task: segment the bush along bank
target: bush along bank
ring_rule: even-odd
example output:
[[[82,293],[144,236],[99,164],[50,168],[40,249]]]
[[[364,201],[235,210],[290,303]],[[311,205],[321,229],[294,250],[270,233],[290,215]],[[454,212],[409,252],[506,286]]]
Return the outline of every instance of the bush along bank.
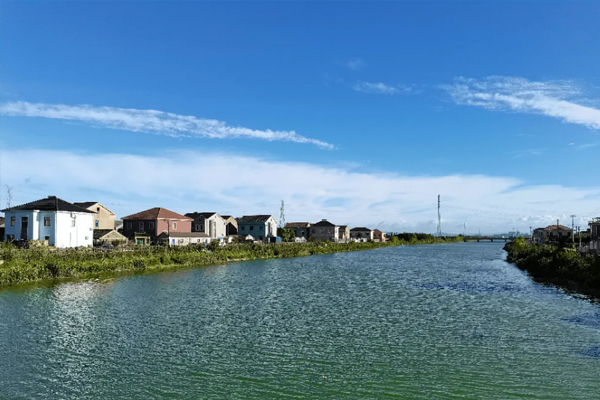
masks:
[[[81,249],[63,249],[39,248],[21,249],[5,242],[0,248],[0,285],[4,285],[60,278],[82,278],[114,273],[158,270],[177,267],[197,267],[227,263],[231,261],[239,261],[278,258],[286,258],[342,252],[365,250],[391,246],[437,243],[448,241],[436,237],[440,241],[422,240],[406,241],[393,237],[389,242],[338,243],[322,242],[265,244],[232,244],[225,247],[219,247],[214,243],[208,246],[176,246],[172,247],[160,246],[137,246],[106,251],[95,251],[91,248]]]
[[[550,284],[595,298],[600,300],[600,257],[593,255],[584,255],[571,248],[558,246],[534,245],[528,243],[522,238],[518,238],[507,244],[504,248],[507,253],[507,261],[514,264],[519,268],[528,272],[533,279],[539,282]]]

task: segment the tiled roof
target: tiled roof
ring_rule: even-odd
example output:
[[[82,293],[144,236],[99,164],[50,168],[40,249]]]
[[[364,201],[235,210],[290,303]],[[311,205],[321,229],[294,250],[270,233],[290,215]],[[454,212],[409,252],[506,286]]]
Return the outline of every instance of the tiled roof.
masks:
[[[563,230],[571,231],[571,228],[565,227],[567,226],[559,225],[553,224],[555,225],[550,225],[543,230],[550,231],[557,229],[557,227]]]
[[[263,223],[267,221],[268,219],[272,217],[272,215],[252,215],[246,216],[246,215],[237,219],[238,223]]]
[[[211,217],[216,214],[218,214],[215,212],[195,212],[191,213],[186,213],[185,216],[190,218],[195,219],[199,217],[205,218],[206,219]]]
[[[127,216],[122,218],[122,220],[148,220],[165,219],[178,220],[191,221],[192,219],[164,208],[156,207],[138,213]]]
[[[353,231],[357,232],[355,231],[366,231],[370,232],[372,230],[365,227],[356,227],[349,230],[352,232]]]
[[[306,228],[310,227],[310,223],[306,222],[292,222],[290,223],[286,223],[285,228]]]
[[[93,238],[96,240],[103,238],[106,235],[112,232],[114,232],[121,236],[125,239],[125,236],[121,235],[120,233],[113,229],[94,229],[93,234]]]
[[[335,225],[326,220],[322,220],[319,222],[311,225],[314,226],[326,226],[328,227],[335,226]]]
[[[96,204],[99,204],[108,211],[112,214],[116,214],[103,205],[97,202],[93,202],[93,201],[91,202],[74,202],[73,204],[77,205],[78,206],[87,209],[92,206]]]
[[[378,229],[375,229],[374,232],[378,234],[380,234],[384,233],[384,232]]]
[[[2,210],[1,211],[5,212],[21,210],[29,210],[52,211],[65,211],[69,212],[94,213],[84,208],[78,206],[72,203],[70,203],[55,196],[49,196],[49,197],[28,203],[13,207]]]

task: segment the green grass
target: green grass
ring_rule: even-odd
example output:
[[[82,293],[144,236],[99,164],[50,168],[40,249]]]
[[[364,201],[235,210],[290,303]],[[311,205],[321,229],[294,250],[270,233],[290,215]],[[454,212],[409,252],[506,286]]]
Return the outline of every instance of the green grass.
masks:
[[[522,238],[518,238],[506,245],[507,261],[513,263],[522,270],[526,270],[534,279],[541,282],[548,283],[594,297],[600,297],[600,257],[593,255],[584,255],[571,248],[555,246],[533,245],[529,244]]]
[[[177,267],[197,267],[227,263],[233,261],[296,257],[332,253],[375,249],[376,248],[401,245],[439,243],[449,241],[440,238],[409,241],[394,239],[386,243],[369,242],[365,243],[336,243],[324,242],[265,244],[233,244],[222,248],[218,247],[211,250],[199,246],[149,247],[138,246],[106,252],[94,251],[90,249],[56,249],[42,248],[20,249],[5,243],[0,249],[0,259],[5,260],[0,266],[0,285],[5,285],[61,278],[86,277],[132,271],[156,270]]]

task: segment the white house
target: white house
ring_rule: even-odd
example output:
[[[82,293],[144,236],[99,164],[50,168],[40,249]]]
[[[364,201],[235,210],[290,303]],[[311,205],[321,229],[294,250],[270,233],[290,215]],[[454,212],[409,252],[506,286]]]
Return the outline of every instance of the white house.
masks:
[[[204,233],[211,239],[222,238],[226,237],[226,223],[224,218],[215,212],[194,212],[185,214],[185,216],[193,219],[191,226],[191,232]]]
[[[32,202],[2,210],[5,214],[5,240],[9,241],[16,240],[45,240],[49,245],[62,248],[88,246],[93,246],[94,212],[82,208],[53,196]]]

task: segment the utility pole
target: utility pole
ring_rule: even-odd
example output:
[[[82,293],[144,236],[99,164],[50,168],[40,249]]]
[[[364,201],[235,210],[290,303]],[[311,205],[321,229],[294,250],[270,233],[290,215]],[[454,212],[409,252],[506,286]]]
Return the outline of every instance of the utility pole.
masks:
[[[440,211],[441,205],[441,197],[438,193],[438,222],[437,231],[438,237],[441,237],[441,209]]]
[[[574,222],[574,218],[577,216],[573,214],[573,215],[569,216],[572,218],[572,246],[575,247],[574,234],[574,228],[575,230]]]
[[[285,217],[284,202],[285,201],[281,200],[280,213],[280,218],[279,225],[280,223],[280,228],[284,228],[285,226]]]

